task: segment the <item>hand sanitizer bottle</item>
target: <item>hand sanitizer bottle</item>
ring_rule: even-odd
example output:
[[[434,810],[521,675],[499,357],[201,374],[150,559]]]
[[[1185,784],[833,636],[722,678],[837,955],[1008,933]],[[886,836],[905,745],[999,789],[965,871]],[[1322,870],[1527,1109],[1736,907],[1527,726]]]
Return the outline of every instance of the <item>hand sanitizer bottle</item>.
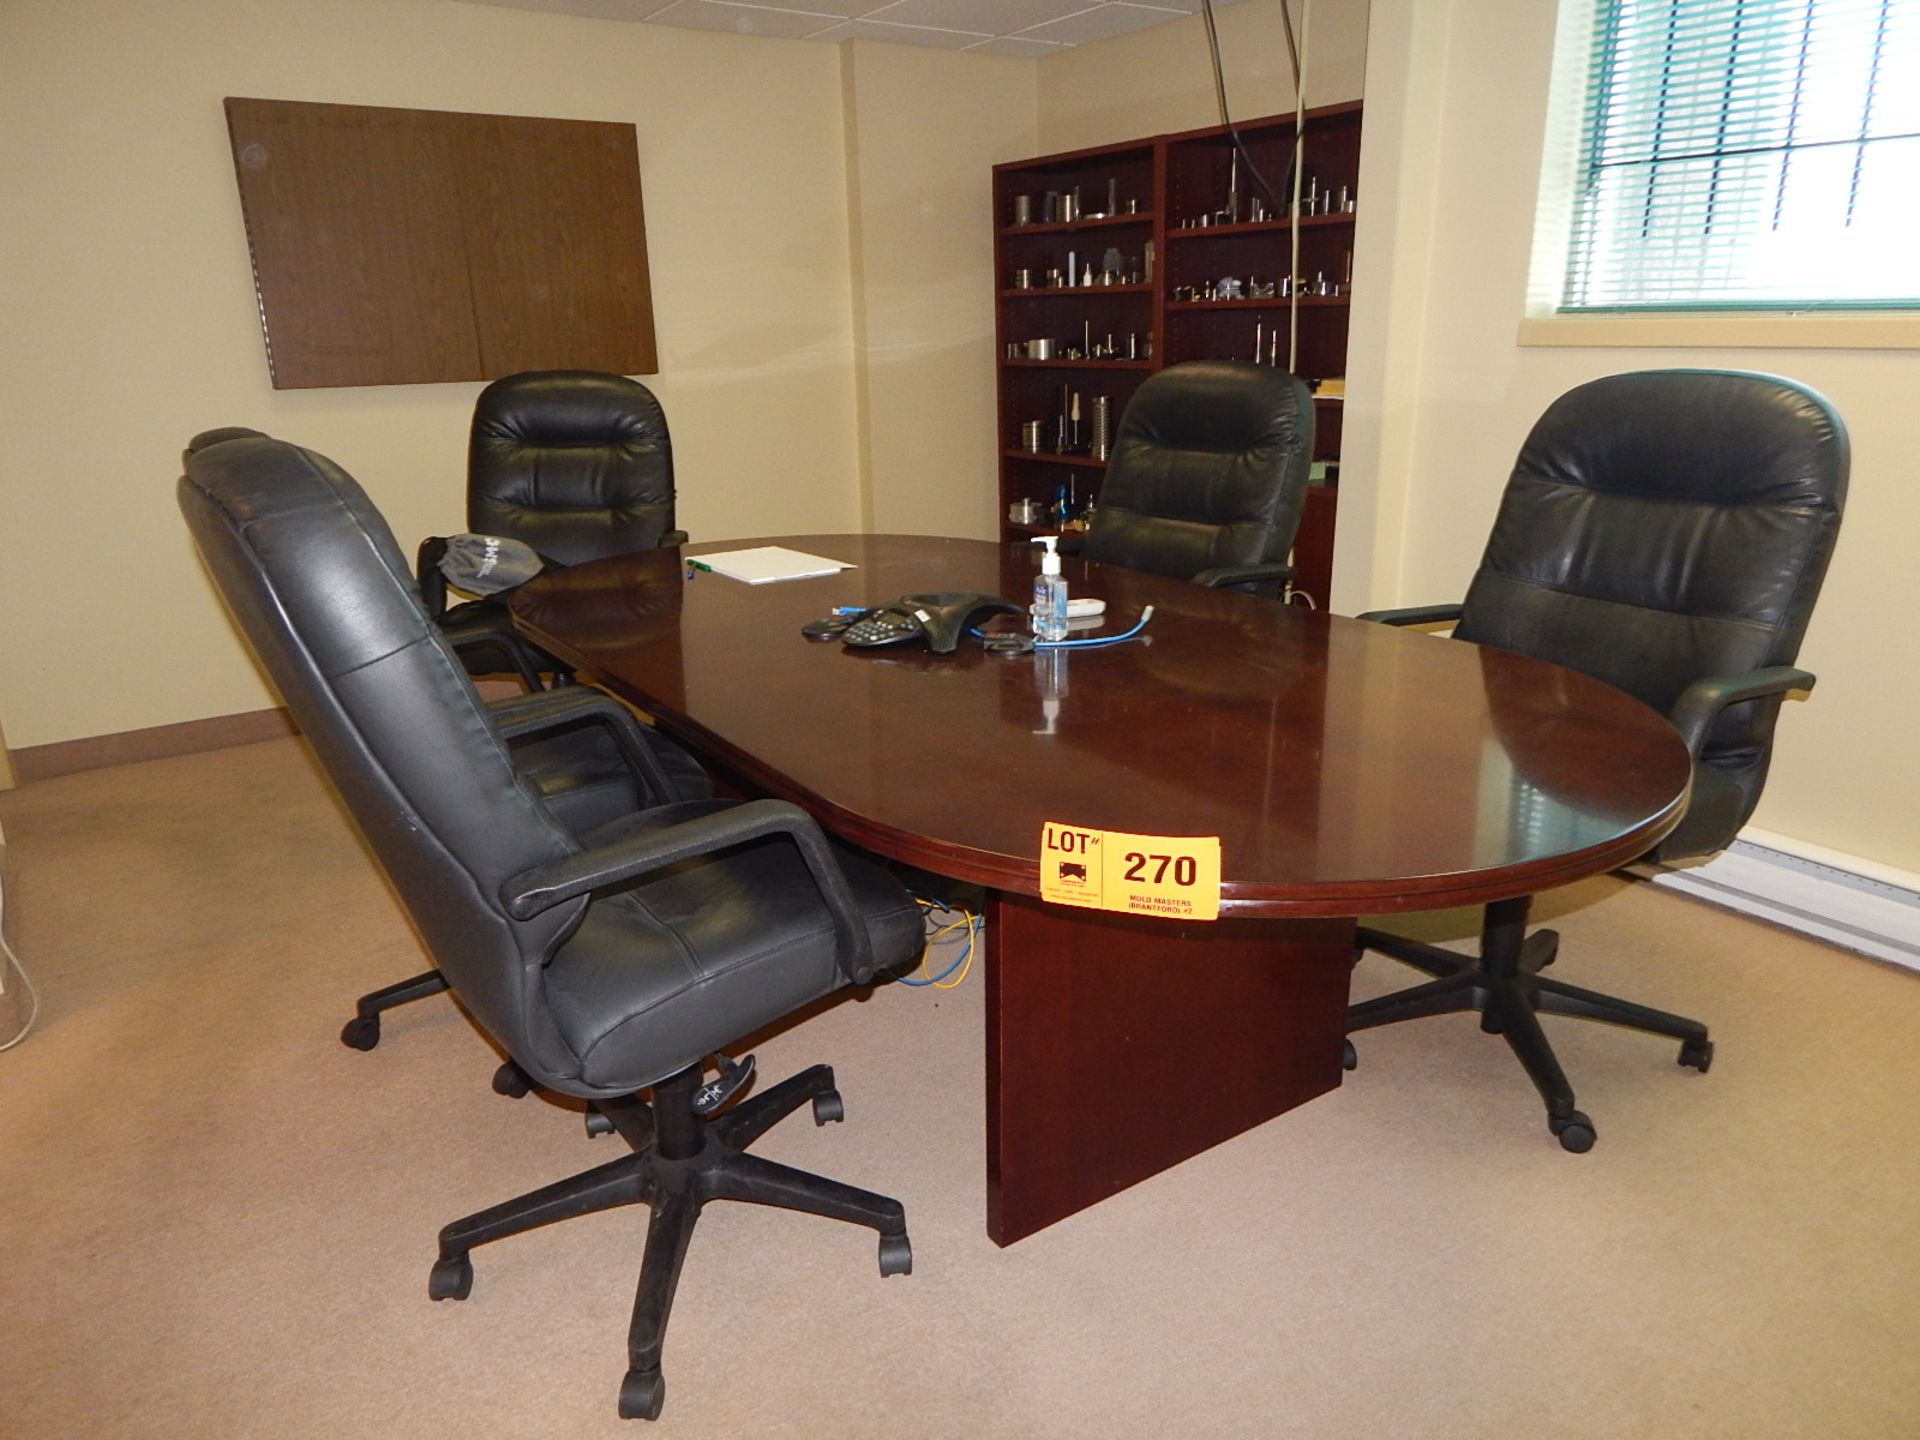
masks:
[[[1035,579],[1031,612],[1033,633],[1037,641],[1056,641],[1064,639],[1068,633],[1067,622],[1068,587],[1062,572],[1061,561],[1056,549],[1058,536],[1040,536],[1032,542],[1046,547],[1040,574]]]

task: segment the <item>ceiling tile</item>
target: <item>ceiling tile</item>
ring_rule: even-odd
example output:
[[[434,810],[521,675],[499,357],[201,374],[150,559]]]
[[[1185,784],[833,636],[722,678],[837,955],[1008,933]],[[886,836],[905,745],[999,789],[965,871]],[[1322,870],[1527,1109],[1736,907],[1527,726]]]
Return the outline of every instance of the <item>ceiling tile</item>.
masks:
[[[983,32],[963,32],[916,26],[894,25],[868,20],[853,20],[817,34],[811,38],[829,41],[852,39],[909,44],[952,50],[966,49],[989,37]]]
[[[1002,36],[969,47],[968,53],[985,53],[1024,58],[1039,58],[1046,55],[1059,54],[1069,47],[1061,43],[1031,40],[1022,37]]]
[[[472,0],[472,2],[506,8],[567,14],[592,18],[635,21],[645,19],[673,4],[677,0]]]
[[[1022,38],[1042,39],[1071,44],[1082,44],[1109,38],[1166,22],[1172,17],[1167,10],[1122,3],[1106,3],[1059,20],[1032,27],[1020,33]]]
[[[797,39],[813,36],[838,23],[839,17],[829,13],[809,12],[733,3],[728,0],[679,0],[651,17],[649,23],[758,36]]]
[[[834,41],[854,38],[1035,58],[1071,46],[1178,19],[1197,11],[1201,0],[469,0],[495,6],[771,37]],[[1217,9],[1240,0],[1212,0]]]
[[[770,8],[828,15],[840,19],[847,19],[861,17],[887,4],[891,0],[731,0],[731,3],[747,4],[762,8]]]
[[[1129,3],[1136,3],[1143,8],[1154,8],[1178,11],[1184,14],[1198,14],[1202,8],[1201,0],[1129,0]],[[1216,11],[1241,2],[1240,0],[1213,0],[1213,7]],[[1296,25],[1300,22],[1296,12]]]
[[[896,0],[869,11],[864,18],[894,24],[907,24],[982,35],[1003,36],[1088,9],[1095,0]]]

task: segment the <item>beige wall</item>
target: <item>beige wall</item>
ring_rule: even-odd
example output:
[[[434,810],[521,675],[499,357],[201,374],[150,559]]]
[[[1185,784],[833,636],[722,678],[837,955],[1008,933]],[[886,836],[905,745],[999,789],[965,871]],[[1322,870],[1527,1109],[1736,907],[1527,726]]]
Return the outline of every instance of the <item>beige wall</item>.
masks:
[[[1720,366],[1785,373],[1826,393],[1846,419],[1854,444],[1853,484],[1837,553],[1801,658],[1821,679],[1816,694],[1783,715],[1775,767],[1755,823],[1776,833],[1910,871],[1920,870],[1920,767],[1913,743],[1920,679],[1904,632],[1920,601],[1910,538],[1920,530],[1920,489],[1910,482],[1920,443],[1920,362],[1908,351],[1826,349],[1524,348],[1515,341],[1525,302],[1536,186],[1540,172],[1556,7],[1538,0],[1374,0],[1361,195],[1385,196],[1394,185],[1394,205],[1365,211],[1356,258],[1354,332],[1335,609],[1458,599],[1478,559],[1499,493],[1525,431],[1553,397],[1592,377],[1651,366]]]
[[[1050,153],[1219,124],[1219,112],[1203,21],[1198,15],[1047,57],[1039,62],[1040,151]],[[1235,122],[1292,110],[1295,96],[1279,0],[1247,0],[1216,12],[1223,73],[1231,117]],[[1305,35],[1306,68],[1304,86],[1309,107],[1360,97],[1366,62],[1368,0],[1311,0]],[[1292,0],[1296,26],[1300,25],[1303,0]]]
[[[994,160],[1212,123],[1215,106],[1199,20],[1183,21],[1031,63],[863,45],[836,48],[639,27],[427,0],[204,0],[194,5],[15,2],[0,53],[0,188],[10,215],[0,234],[0,416],[13,440],[0,463],[1,599],[15,619],[0,646],[0,718],[16,747],[237,711],[269,703],[198,573],[172,507],[173,453],[196,428],[249,423],[331,451],[365,480],[405,541],[457,522],[469,385],[280,393],[268,388],[218,99],[225,93],[634,121],[639,126],[663,362],[656,385],[673,419],[686,525],[703,539],[824,525],[983,534],[991,529],[991,289],[986,170]],[[1907,538],[1920,527],[1920,493],[1903,481],[1920,443],[1920,362],[1902,351],[1522,348],[1519,343],[1556,7],[1541,0],[1372,0],[1315,0],[1309,104],[1359,95],[1369,94],[1335,609],[1460,595],[1521,436],[1554,395],[1593,376],[1655,364],[1726,365],[1786,372],[1827,392],[1855,437],[1854,489],[1838,555],[1802,659],[1823,681],[1782,723],[1782,750],[1757,822],[1787,836],[1920,871],[1920,770],[1909,757],[1920,679],[1891,630],[1916,608]],[[1252,0],[1219,13],[1234,116],[1285,110],[1292,96],[1275,0]]]
[[[991,164],[1035,154],[1034,61],[857,41],[845,46],[856,344],[866,525],[874,531],[992,538],[997,536],[997,428],[993,346],[995,332]]]
[[[172,503],[177,451],[194,431],[218,424],[249,424],[328,452],[362,479],[405,545],[461,524],[465,430],[477,384],[276,392],[268,384],[220,99],[233,95],[625,121],[638,126],[662,369],[650,379],[672,421],[683,525],[700,539],[862,526],[864,509],[896,528],[979,530],[992,513],[990,457],[963,496],[971,447],[992,449],[987,168],[1031,142],[1031,62],[980,56],[853,57],[850,89],[840,48],[423,0],[204,0],[173,6],[130,0],[16,0],[7,6],[0,55],[0,288],[0,406],[12,438],[0,463],[0,604],[17,618],[0,642],[0,717],[15,748],[254,709],[272,703],[202,577]],[[865,177],[864,265],[854,264],[849,180]],[[851,95],[870,156],[850,176],[845,105]],[[874,484],[864,487],[858,404],[870,407]],[[921,482],[941,504],[898,503],[895,487]],[[906,171],[914,154],[935,155],[952,173]],[[909,293],[916,272],[945,286],[944,297]],[[863,371],[856,365],[855,314],[864,311]]]

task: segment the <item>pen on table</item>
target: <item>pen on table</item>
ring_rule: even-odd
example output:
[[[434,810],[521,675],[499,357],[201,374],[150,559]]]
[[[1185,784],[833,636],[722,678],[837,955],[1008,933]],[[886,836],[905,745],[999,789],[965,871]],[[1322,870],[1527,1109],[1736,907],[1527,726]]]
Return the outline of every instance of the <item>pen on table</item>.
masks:
[[[687,578],[691,579],[696,571],[708,573],[712,573],[712,567],[708,564],[696,559],[688,559],[687,564]]]

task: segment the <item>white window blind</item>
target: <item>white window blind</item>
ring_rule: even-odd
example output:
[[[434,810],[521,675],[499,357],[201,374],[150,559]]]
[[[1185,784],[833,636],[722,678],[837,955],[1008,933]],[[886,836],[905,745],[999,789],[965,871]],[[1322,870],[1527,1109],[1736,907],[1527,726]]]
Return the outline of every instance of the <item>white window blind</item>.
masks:
[[[1736,308],[1920,307],[1920,0],[1596,0],[1591,72],[1562,311]]]

